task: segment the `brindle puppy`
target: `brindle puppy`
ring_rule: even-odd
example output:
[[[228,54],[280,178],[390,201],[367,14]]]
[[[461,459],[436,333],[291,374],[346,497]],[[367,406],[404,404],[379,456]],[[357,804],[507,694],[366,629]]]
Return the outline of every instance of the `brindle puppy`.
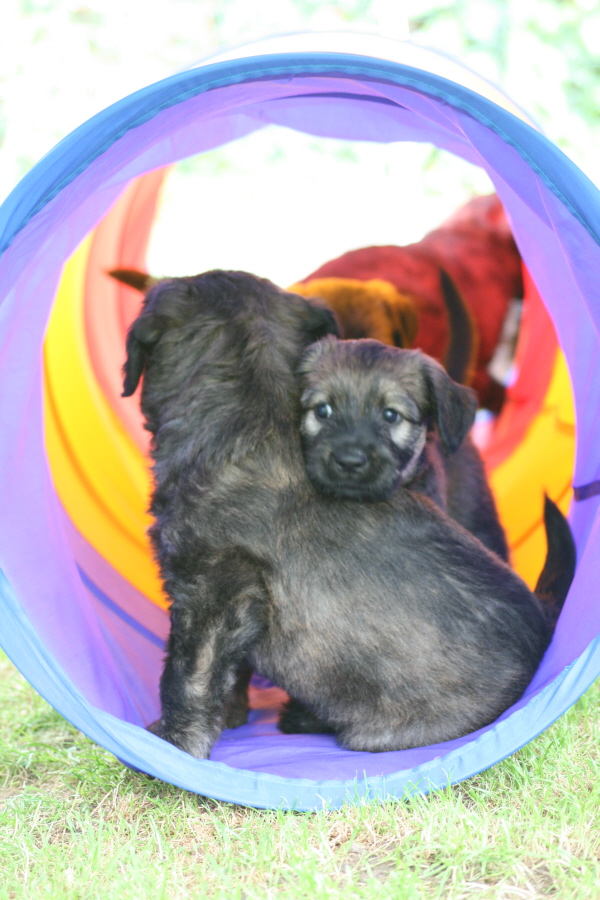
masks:
[[[385,501],[399,484],[424,494],[502,558],[508,559],[508,549],[479,453],[467,434],[477,406],[474,393],[456,385],[437,362],[417,350],[398,350],[373,340],[343,341],[328,338],[309,350],[300,366],[303,414],[301,428],[308,473],[315,487],[325,494],[353,500]]]
[[[428,494],[451,516],[507,562],[509,556],[507,544],[478,450],[470,439],[466,438],[456,452],[440,454],[438,445],[425,448],[424,457],[430,464],[429,475],[420,467],[418,481],[412,487]],[[325,278],[294,286],[291,290],[319,302],[323,301],[333,310],[344,337],[370,337],[392,345],[410,347],[416,333],[417,320],[413,302],[408,295],[402,295],[388,282],[376,280],[365,282],[352,279]],[[477,341],[467,307],[449,276],[442,269],[440,273],[441,287],[450,323],[450,342],[443,367],[456,382],[467,383]],[[140,271],[128,269],[115,269],[108,273],[114,278],[142,292],[157,284],[160,280]]]
[[[171,629],[160,687],[162,711],[157,733],[197,757],[206,757],[224,725],[240,673],[247,663],[290,693],[352,750],[394,750],[452,739],[488,724],[519,698],[532,677],[554,629],[544,606],[512,571],[426,497],[399,486],[385,502],[365,503],[322,497],[306,475],[299,438],[299,399],[295,372],[305,347],[333,328],[330,313],[249,274],[219,271],[160,283],[150,290],[128,336],[123,393],[132,394],[143,372],[142,408],[153,439],[154,483],[151,538],[171,605]],[[431,413],[451,445],[458,442],[471,413],[471,394],[456,385],[451,404],[437,402],[435,377],[428,386]],[[549,580],[547,587],[558,608],[564,599]]]

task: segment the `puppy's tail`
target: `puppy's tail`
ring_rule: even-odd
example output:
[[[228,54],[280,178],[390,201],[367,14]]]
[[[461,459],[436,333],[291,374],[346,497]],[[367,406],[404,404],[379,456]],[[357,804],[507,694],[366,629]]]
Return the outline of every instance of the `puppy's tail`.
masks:
[[[440,283],[448,316],[450,338],[444,361],[444,366],[449,376],[457,383],[468,385],[471,381],[473,371],[478,350],[478,341],[475,324],[472,315],[456,285],[444,269],[440,269]]]
[[[118,281],[144,293],[158,281],[148,274],[137,270],[124,268],[117,268],[107,272],[108,275]]]
[[[544,518],[548,547],[545,563],[534,592],[540,600],[549,625],[554,629],[573,579],[576,565],[576,548],[568,521],[553,501],[545,494],[544,509]]]

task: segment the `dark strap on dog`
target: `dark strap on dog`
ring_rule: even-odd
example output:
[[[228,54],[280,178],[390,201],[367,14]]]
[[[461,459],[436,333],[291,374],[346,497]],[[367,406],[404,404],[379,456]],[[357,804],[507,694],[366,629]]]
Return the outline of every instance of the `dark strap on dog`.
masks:
[[[574,499],[577,501],[582,501],[598,495],[600,494],[600,479],[589,483],[580,487],[574,487]]]

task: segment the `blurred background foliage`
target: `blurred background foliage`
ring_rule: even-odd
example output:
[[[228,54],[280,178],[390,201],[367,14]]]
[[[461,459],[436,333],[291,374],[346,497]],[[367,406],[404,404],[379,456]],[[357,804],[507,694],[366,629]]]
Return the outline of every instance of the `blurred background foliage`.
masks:
[[[445,52],[461,60],[471,68],[498,85],[536,119],[546,134],[588,171],[598,184],[600,177],[597,157],[600,116],[600,5],[597,0],[456,0],[446,3],[424,0],[411,0],[409,24],[412,39]]]
[[[248,0],[73,0],[0,0],[0,201],[33,164],[76,126],[121,97],[190,65],[220,49],[272,34],[312,30],[353,30],[410,40],[454,57],[500,87],[538,122],[543,131],[600,186],[600,3],[596,0]],[[469,196],[492,189],[484,173],[427,146],[406,148],[407,156],[378,147],[376,157],[366,145],[344,146],[301,135],[283,140],[280,136],[268,143],[259,138],[242,154],[232,145],[217,151],[200,166],[189,160],[176,167],[181,178],[202,174],[211,179],[236,174],[235,191],[241,191],[241,171],[253,156],[254,171],[275,172],[279,166],[283,183],[286,158],[297,164],[302,153],[321,156],[314,174],[326,186],[339,172],[346,180],[351,167],[360,174],[370,165],[371,192],[386,192],[409,164],[421,173],[420,190],[428,198],[447,196],[444,202],[431,203],[411,231],[357,235],[339,231],[338,244],[321,250],[323,257],[366,241],[400,243],[416,238]],[[342,185],[330,207],[344,194]]]
[[[408,18],[411,39],[453,56],[498,85],[534,117],[549,136],[599,183],[598,130],[600,119],[600,5],[597,0],[349,0],[152,0],[26,0],[2,0],[0,7],[0,191],[3,195],[44,152],[82,121],[105,106],[136,89],[191,64],[220,47],[270,34],[293,31],[350,28],[403,38]]]

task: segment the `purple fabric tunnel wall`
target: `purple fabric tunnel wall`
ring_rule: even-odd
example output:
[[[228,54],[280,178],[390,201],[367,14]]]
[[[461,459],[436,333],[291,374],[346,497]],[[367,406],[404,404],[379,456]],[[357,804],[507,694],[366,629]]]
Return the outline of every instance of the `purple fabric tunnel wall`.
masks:
[[[486,169],[510,217],[518,246],[554,321],[569,367],[575,396],[578,440],[575,485],[588,485],[600,479],[600,452],[597,439],[600,415],[599,327],[600,201],[597,190],[574,165],[536,131],[490,101],[448,80],[408,66],[357,55],[289,52],[203,66],[151,86],[104,111],[64,140],[22,181],[0,210],[0,417],[0,482],[4,509],[0,522],[2,646],[34,687],[79,728],[130,765],[188,789],[217,798],[258,806],[313,808],[362,796],[402,796],[406,790],[428,790],[470,776],[524,745],[559,716],[600,673],[600,606],[596,601],[600,551],[599,495],[576,504],[571,518],[580,553],[577,574],[553,642],[524,698],[488,729],[447,744],[394,753],[372,754],[342,751],[331,736],[287,736],[277,733],[271,707],[272,689],[256,681],[257,706],[247,726],[224,733],[209,761],[195,760],[140,728],[157,709],[156,691],[167,619],[115,573],[103,573],[111,595],[99,595],[92,574],[108,566],[72,527],[58,501],[46,460],[43,429],[42,343],[62,264],[135,176],[236,139],[273,123],[316,135],[383,143],[410,140],[428,141]]]

